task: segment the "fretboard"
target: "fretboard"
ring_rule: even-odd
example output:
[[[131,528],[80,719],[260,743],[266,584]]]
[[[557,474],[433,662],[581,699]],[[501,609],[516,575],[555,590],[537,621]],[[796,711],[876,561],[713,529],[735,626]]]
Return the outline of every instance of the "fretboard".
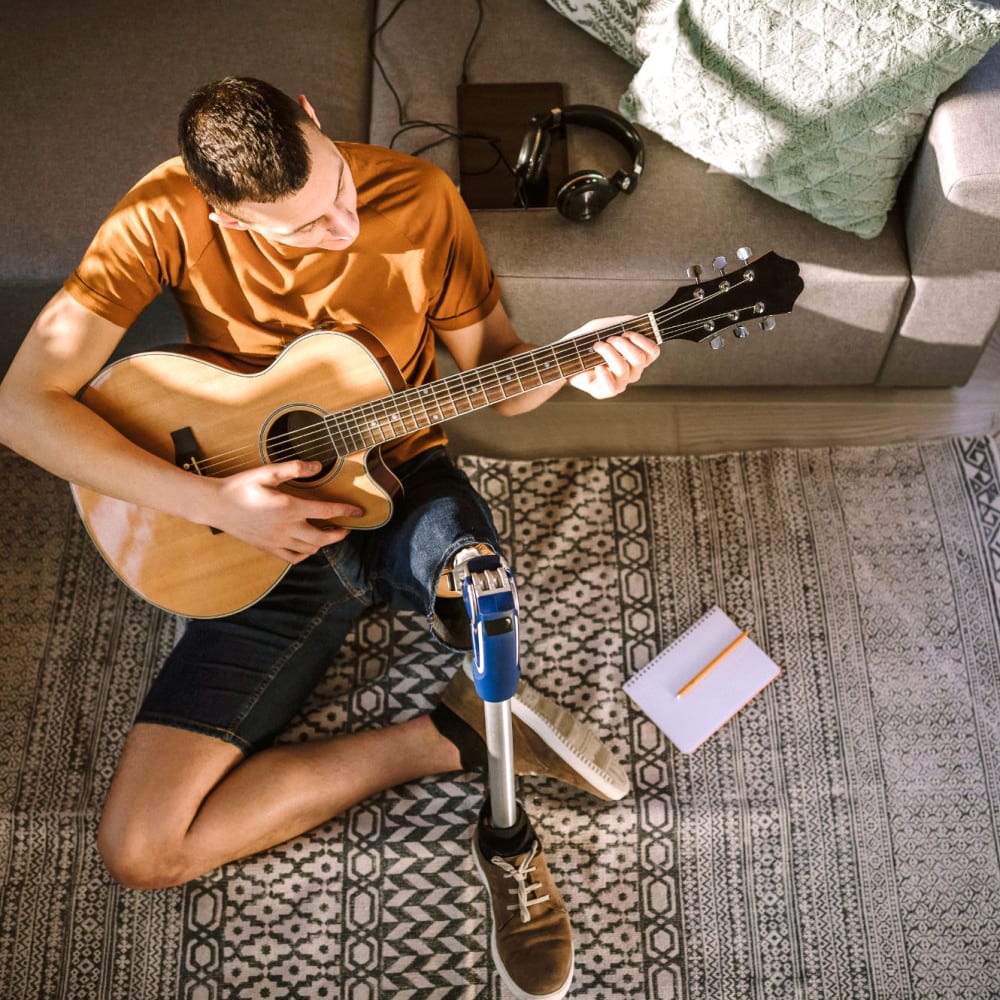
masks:
[[[592,347],[599,341],[629,329],[659,341],[659,333],[652,317],[648,315],[611,327],[588,332],[472,369],[454,374],[418,387],[403,390],[325,417],[326,431],[337,454],[344,455],[359,452],[515,397],[597,367],[604,360]]]

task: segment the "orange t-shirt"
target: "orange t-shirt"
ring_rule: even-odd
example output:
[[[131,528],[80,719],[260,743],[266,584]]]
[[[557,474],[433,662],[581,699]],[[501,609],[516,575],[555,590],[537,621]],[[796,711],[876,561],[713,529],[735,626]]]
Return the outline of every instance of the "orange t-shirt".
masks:
[[[500,290],[467,209],[451,180],[434,165],[395,151],[361,144],[337,143],[357,186],[360,234],[346,250],[302,249],[271,243],[254,233],[221,228],[208,219],[209,206],[191,183],[179,157],[163,163],[140,181],[119,203],[101,227],[76,270],[65,282],[64,289],[94,314],[127,328],[162,290],[169,287],[179,303],[189,341],[266,366],[291,340],[316,329],[363,327],[375,335],[399,367],[408,386],[420,385],[437,377],[434,329],[456,330],[484,319],[498,302]],[[446,438],[439,427],[431,427],[383,447],[384,457],[394,466]]]

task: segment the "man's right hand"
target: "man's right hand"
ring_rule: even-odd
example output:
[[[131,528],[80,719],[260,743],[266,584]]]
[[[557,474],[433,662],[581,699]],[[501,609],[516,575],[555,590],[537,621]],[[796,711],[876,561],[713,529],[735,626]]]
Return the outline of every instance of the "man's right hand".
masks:
[[[320,463],[295,460],[264,466],[223,478],[205,480],[206,485],[211,484],[207,502],[193,517],[200,523],[209,524],[262,550],[293,564],[308,558],[324,546],[341,541],[349,533],[350,528],[321,525],[326,521],[360,516],[364,511],[351,503],[306,499],[280,490],[285,483],[314,476],[322,469]]]
[[[138,447],[77,399],[77,392],[107,360],[126,330],[96,315],[61,289],[41,312],[0,385],[0,441],[55,474],[92,491],[218,528],[290,563],[300,562],[325,545],[343,540],[348,529],[320,526],[327,520],[353,517],[361,513],[353,504],[308,499],[281,491],[282,484],[318,474],[319,463],[294,461],[265,466],[226,478],[196,477]]]

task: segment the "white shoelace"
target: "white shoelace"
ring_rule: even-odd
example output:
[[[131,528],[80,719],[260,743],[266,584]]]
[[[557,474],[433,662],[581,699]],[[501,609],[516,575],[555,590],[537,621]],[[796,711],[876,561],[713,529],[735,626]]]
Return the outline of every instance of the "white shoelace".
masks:
[[[542,888],[541,882],[527,882],[529,876],[536,870],[532,863],[539,850],[539,844],[536,839],[530,851],[516,868],[505,860],[497,856],[492,858],[492,863],[502,870],[505,878],[513,878],[517,884],[515,889],[509,889],[510,895],[517,895],[517,902],[508,906],[507,910],[518,910],[522,924],[531,920],[530,907],[546,903],[550,898],[548,894],[531,898],[531,894]]]

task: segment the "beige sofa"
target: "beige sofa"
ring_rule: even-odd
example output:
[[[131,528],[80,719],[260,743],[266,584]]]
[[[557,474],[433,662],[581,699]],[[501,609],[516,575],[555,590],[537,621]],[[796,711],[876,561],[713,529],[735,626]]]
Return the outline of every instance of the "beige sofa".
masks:
[[[525,336],[548,342],[591,317],[648,311],[664,303],[686,279],[686,268],[748,245],[757,253],[770,249],[799,261],[806,286],[795,308],[771,333],[758,333],[713,352],[705,344],[674,343],[644,381],[644,400],[665,386],[927,386],[960,384],[969,376],[1000,315],[1000,52],[994,50],[940,101],[885,231],[871,241],[831,228],[686,155],[648,131],[645,175],[633,197],[618,197],[595,222],[574,225],[552,209],[476,210],[476,221],[502,283],[507,307]],[[393,5],[345,0],[303,0],[294,5],[177,3],[169,5],[120,0],[68,8],[14,0],[8,5],[6,54],[2,66],[6,148],[1,168],[5,199],[4,252],[0,258],[0,301],[6,321],[0,364],[4,368],[36,311],[71,269],[92,232],[126,188],[156,162],[174,153],[174,120],[181,101],[200,83],[227,73],[255,74],[310,97],[329,133],[386,144],[398,127],[397,107],[370,55],[369,35]],[[567,101],[615,108],[635,68],[540,0],[484,0],[484,23],[469,56],[469,79],[478,82],[557,80],[564,84]],[[455,122],[455,88],[477,15],[474,0],[409,0],[379,38],[377,51],[402,101],[405,117]],[[570,129],[568,165],[614,171],[623,161],[622,151],[596,132]],[[126,341],[125,350],[137,349],[180,337],[180,326],[168,300],[153,307]],[[448,141],[426,153],[457,178],[457,144]],[[430,137],[409,132],[400,147],[409,150]]]

